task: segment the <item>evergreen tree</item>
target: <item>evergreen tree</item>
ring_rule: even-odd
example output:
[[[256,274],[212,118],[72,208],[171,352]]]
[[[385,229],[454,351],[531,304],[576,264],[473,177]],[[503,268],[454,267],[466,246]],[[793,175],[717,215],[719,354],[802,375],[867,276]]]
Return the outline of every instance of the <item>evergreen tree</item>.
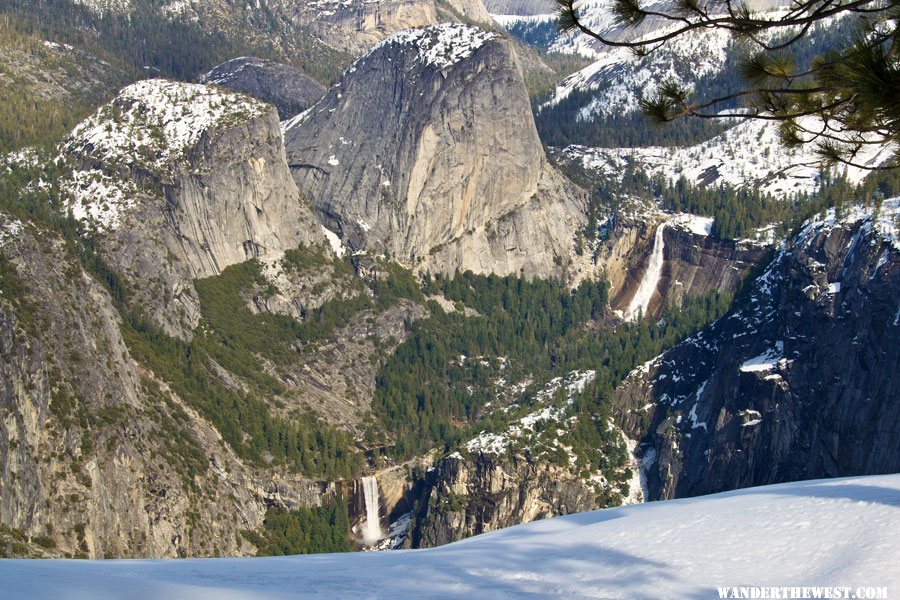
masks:
[[[900,88],[900,59],[897,17],[900,5],[897,0],[806,0],[792,4],[789,10],[775,13],[754,13],[747,2],[689,2],[671,1],[651,5],[637,0],[615,0],[610,10],[624,35],[610,36],[605,31],[593,30],[586,23],[578,0],[557,0],[560,27],[565,31],[578,31],[608,46],[630,48],[643,55],[657,51],[669,41],[689,33],[716,29],[729,31],[756,50],[740,63],[740,73],[746,84],[714,98],[697,101],[689,87],[675,81],[658,81],[657,92],[641,102],[645,114],[663,123],[689,116],[703,119],[734,118],[733,103],[743,101],[741,117],[780,121],[782,142],[791,145],[812,144],[825,162],[838,162],[865,168],[874,168],[856,161],[859,151],[872,144],[884,145],[900,141],[900,106],[896,101]],[[803,62],[794,51],[800,41],[815,34],[815,25],[847,14],[854,18],[859,30],[851,41]],[[649,19],[669,25],[645,31],[638,29]]]

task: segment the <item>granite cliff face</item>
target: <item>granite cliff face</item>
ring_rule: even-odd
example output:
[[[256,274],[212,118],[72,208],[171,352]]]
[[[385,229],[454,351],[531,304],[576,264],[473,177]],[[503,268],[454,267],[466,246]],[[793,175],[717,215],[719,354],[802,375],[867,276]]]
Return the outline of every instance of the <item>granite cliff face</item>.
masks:
[[[374,2],[366,0],[312,0],[300,6],[295,6],[292,18],[294,22],[308,28],[329,45],[358,55],[397,31],[434,25],[441,22],[463,19],[484,24],[491,24],[491,19],[480,0],[378,0]]]
[[[336,492],[333,485],[247,464],[235,455],[216,429],[144,365],[135,362],[120,332],[120,317],[107,290],[66,252],[64,241],[55,234],[0,217],[2,264],[0,309],[0,521],[6,527],[21,530],[29,538],[53,539],[51,553],[94,557],[165,557],[254,553],[254,549],[237,535],[239,530],[260,528],[268,505],[306,506],[318,503],[323,495]]]
[[[217,85],[233,91],[244,93],[276,107],[282,120],[306,110],[323,96],[326,90],[322,85],[296,68],[268,60],[250,57],[241,57],[224,62],[201,77],[200,83]]]
[[[548,164],[535,129],[521,73],[512,46],[494,33],[463,25],[443,25],[396,34],[357,61],[317,105],[288,123],[285,137],[290,167],[300,189],[307,194],[320,216],[351,248],[389,254],[393,258],[417,269],[450,272],[456,269],[503,274],[525,271],[527,275],[557,275],[571,253],[573,232],[582,221],[581,192]]]
[[[475,22],[481,25],[484,25],[492,23],[491,17],[482,0],[448,0],[446,4],[452,12],[456,13],[468,22]],[[439,9],[443,8],[439,0],[438,5]]]
[[[663,304],[680,305],[685,296],[702,296],[713,290],[722,292],[733,293],[753,269],[769,258],[770,246],[733,240],[723,240],[679,225],[675,222],[664,229],[663,267],[657,291]]]
[[[768,258],[769,248],[764,245],[716,238],[708,234],[712,219],[688,216],[672,217],[667,215],[661,221],[645,223],[654,237],[645,244],[636,244],[626,255],[626,261],[618,268],[601,260],[605,272],[610,275],[614,288],[611,304],[613,308],[626,314],[639,308],[646,314],[658,315],[665,306],[679,306],[686,297],[703,296],[714,290],[733,294],[754,267]],[[644,299],[645,306],[637,296],[641,294],[641,285],[652,287],[650,296]],[[653,272],[654,253],[660,260],[658,271]],[[644,279],[656,277],[654,285]],[[688,225],[692,221],[700,225],[692,227]]]
[[[610,307],[624,317],[635,318],[639,308],[644,314],[659,315],[664,307],[680,305],[685,298],[703,296],[715,290],[733,294],[752,270],[769,259],[770,246],[765,243],[720,239],[710,235],[712,219],[693,215],[649,212],[621,217],[604,225],[603,238],[573,257],[571,273],[575,280],[605,276],[611,284]]]
[[[490,14],[503,15],[527,15],[552,14],[555,9],[555,3],[551,0],[485,0],[484,5]]]
[[[897,333],[900,326],[900,265],[895,226],[897,201],[886,203],[878,219],[860,209],[843,218],[813,221],[780,250],[737,311],[634,372],[616,395],[617,420],[639,446],[650,499],[690,496],[756,485],[811,478],[893,472],[900,469],[900,424]]]
[[[88,228],[102,231],[102,254],[125,280],[142,283],[133,299],[167,331],[184,336],[196,326],[199,313],[192,280],[218,274],[226,267],[255,257],[263,262],[277,259],[287,249],[326,242],[314,215],[294,184],[287,169],[277,114],[272,108],[250,98],[206,86],[149,79],[126,87],[114,100],[76,128],[64,144],[64,155],[76,164],[70,185],[74,198],[68,210]]]

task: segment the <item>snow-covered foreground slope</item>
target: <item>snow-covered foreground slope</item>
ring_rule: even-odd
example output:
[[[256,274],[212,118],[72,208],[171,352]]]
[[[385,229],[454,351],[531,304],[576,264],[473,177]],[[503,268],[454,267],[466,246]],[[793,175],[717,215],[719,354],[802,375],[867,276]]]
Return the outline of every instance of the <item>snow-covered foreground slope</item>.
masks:
[[[0,561],[0,594],[10,598],[139,599],[159,598],[272,599],[306,597],[329,598],[517,598],[556,596],[570,598],[717,598],[716,586],[878,586],[895,595],[900,589],[900,570],[896,566],[900,541],[900,474],[784,484],[696,498],[632,506],[540,521],[429,550],[278,558],[147,561]]]

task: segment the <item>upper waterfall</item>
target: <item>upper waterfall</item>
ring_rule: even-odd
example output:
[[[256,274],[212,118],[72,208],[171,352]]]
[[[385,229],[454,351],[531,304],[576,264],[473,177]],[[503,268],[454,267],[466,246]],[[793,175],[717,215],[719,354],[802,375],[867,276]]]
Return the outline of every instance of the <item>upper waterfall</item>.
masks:
[[[667,222],[658,225],[656,232],[650,260],[643,278],[625,313],[625,320],[634,320],[638,314],[646,314],[652,297],[657,289],[662,272],[664,256],[664,233]]]

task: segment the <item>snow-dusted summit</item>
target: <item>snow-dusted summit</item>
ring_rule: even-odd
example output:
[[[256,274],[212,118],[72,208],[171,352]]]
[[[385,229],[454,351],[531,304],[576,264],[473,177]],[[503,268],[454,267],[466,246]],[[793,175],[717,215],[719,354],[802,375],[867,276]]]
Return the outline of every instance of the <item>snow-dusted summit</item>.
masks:
[[[61,155],[73,169],[62,180],[69,197],[64,209],[90,229],[105,233],[102,251],[110,265],[128,282],[150,278],[156,287],[137,285],[134,299],[164,327],[183,322],[192,330],[198,318],[197,302],[193,292],[193,279],[216,275],[228,266],[254,258],[273,259],[288,249],[325,243],[321,229],[292,179],[286,160],[276,108],[247,96],[213,86],[153,79],[133,83],[75,128],[61,146]]]
[[[424,64],[441,69],[448,69],[468,58],[488,41],[497,37],[496,33],[464,24],[446,23],[429,27],[400,31],[376,46],[373,51],[392,45],[412,46],[418,49],[418,59]]]
[[[139,164],[150,169],[163,170],[184,157],[185,151],[198,143],[203,135],[215,129],[233,126],[270,112],[270,107],[248,96],[228,92],[216,87],[157,79],[151,79],[137,82],[123,89],[112,102],[76,127],[65,142],[65,151],[105,162],[122,161]]]

